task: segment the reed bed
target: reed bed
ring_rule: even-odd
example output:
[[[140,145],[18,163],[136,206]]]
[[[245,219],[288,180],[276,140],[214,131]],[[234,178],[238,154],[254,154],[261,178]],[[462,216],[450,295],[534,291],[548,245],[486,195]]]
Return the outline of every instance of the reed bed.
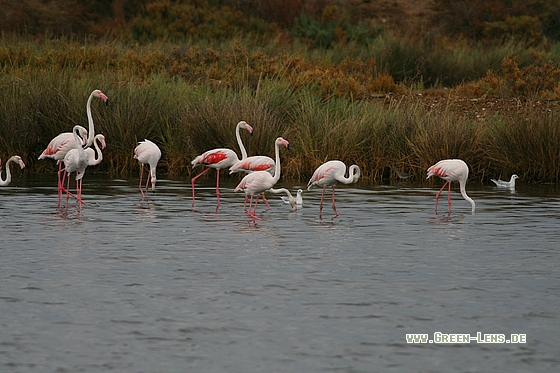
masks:
[[[391,175],[390,170],[395,168],[415,174],[417,179],[424,179],[426,168],[443,158],[463,158],[471,168],[471,180],[484,182],[493,177],[506,177],[515,172],[526,182],[557,182],[560,170],[560,142],[558,109],[526,110],[537,96],[525,98],[524,110],[514,110],[480,118],[457,110],[450,98],[447,105],[432,107],[418,97],[419,92],[393,80],[373,61],[360,58],[320,63],[304,57],[287,53],[274,56],[227,42],[221,49],[166,45],[134,46],[116,43],[91,44],[59,41],[7,43],[0,45],[0,83],[3,93],[0,97],[0,158],[18,154],[23,157],[30,172],[54,172],[55,163],[36,159],[52,138],[59,133],[70,131],[76,123],[87,127],[86,100],[93,89],[100,89],[109,96],[109,107],[93,101],[92,109],[96,130],[106,136],[108,146],[104,154],[104,162],[91,171],[120,175],[137,173],[138,165],[131,155],[138,141],[149,138],[162,148],[161,172],[177,177],[190,177],[194,172],[189,162],[197,155],[215,147],[227,147],[238,151],[234,130],[238,121],[245,120],[255,128],[253,136],[241,133],[249,155],[259,154],[273,156],[275,137],[282,136],[291,143],[291,151],[282,153],[283,179],[306,181],[317,166],[330,159],[340,159],[346,163],[359,165],[365,180],[377,182]],[[486,75],[485,85],[490,86],[491,75]],[[558,87],[551,86],[548,97]],[[479,90],[482,84],[470,89]]]

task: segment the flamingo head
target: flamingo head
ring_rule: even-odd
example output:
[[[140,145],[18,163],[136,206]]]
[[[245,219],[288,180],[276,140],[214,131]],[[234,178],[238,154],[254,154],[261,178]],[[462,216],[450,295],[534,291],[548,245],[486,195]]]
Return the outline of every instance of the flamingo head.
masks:
[[[157,180],[155,176],[153,176],[151,177],[152,191],[155,191],[156,183]]]
[[[238,124],[239,128],[246,129],[252,136],[253,130],[253,128],[248,123],[244,121],[240,121]]]
[[[289,142],[281,137],[278,137],[276,140],[276,144],[279,145],[284,145],[289,151]]]
[[[101,98],[106,104],[108,107],[108,97],[100,90],[94,90],[92,94],[93,96],[97,98]]]
[[[101,144],[101,148],[103,151],[106,147],[105,135],[99,134],[95,136],[99,141]]]
[[[84,127],[78,125],[74,127],[74,131],[78,130],[78,136],[81,138],[82,142],[82,146],[86,145],[87,142],[88,132]]]
[[[25,168],[25,164],[22,159],[21,157],[16,155],[17,156],[13,156],[11,159],[19,165],[21,169]]]

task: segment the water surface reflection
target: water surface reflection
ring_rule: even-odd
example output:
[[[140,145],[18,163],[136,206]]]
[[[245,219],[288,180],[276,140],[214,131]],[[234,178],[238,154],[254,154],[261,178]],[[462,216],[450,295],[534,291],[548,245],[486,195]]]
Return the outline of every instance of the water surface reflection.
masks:
[[[22,175],[9,188],[0,188],[0,214],[2,218],[0,312],[2,371],[36,372],[57,371],[274,372],[469,371],[551,371],[559,365],[558,352],[559,267],[557,229],[560,217],[560,199],[556,188],[519,185],[514,193],[489,186],[468,185],[469,193],[477,203],[476,214],[470,214],[470,205],[452,189],[452,215],[433,213],[436,186],[405,184],[342,187],[337,189],[337,219],[327,203],[323,211],[323,220],[318,220],[320,190],[304,193],[304,208],[293,213],[277,196],[270,196],[271,210],[258,209],[260,220],[253,224],[243,211],[243,195],[231,192],[236,182],[223,180],[222,203],[217,215],[213,180],[202,183],[192,212],[188,180],[159,180],[157,193],[148,202],[142,201],[136,180],[121,180],[89,174],[84,183],[83,198],[88,204],[79,210],[71,200],[68,207],[57,209],[56,180],[49,175]],[[527,344],[406,344],[406,333],[439,333],[526,333]]]

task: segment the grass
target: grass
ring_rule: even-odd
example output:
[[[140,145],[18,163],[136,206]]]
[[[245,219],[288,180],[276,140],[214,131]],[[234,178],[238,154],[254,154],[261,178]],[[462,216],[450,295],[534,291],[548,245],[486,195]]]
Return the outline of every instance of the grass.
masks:
[[[345,51],[331,52],[330,56],[298,46],[291,50],[284,50],[280,43],[262,48],[240,41],[200,46],[157,43],[142,46],[115,42],[80,43],[69,40],[35,42],[1,40],[0,45],[0,156],[5,159],[14,154],[22,156],[30,172],[53,172],[56,168],[54,162],[36,160],[51,138],[77,124],[87,126],[85,104],[92,89],[100,89],[109,96],[109,107],[94,101],[92,110],[97,132],[105,134],[108,143],[103,162],[95,171],[119,175],[136,174],[138,166],[131,153],[137,142],[147,137],[162,148],[161,173],[189,177],[194,174],[189,162],[198,154],[215,147],[227,147],[238,151],[234,130],[237,121],[244,120],[254,127],[254,136],[243,136],[249,155],[273,155],[274,139],[280,135],[290,141],[292,151],[283,153],[283,178],[306,181],[317,166],[330,159],[339,159],[348,164],[358,164],[365,180],[378,182],[394,167],[414,173],[421,180],[428,166],[444,158],[462,158],[471,166],[471,179],[481,181],[517,173],[527,182],[557,182],[560,170],[560,148],[559,119],[556,111],[524,110],[513,110],[481,119],[457,110],[450,99],[447,105],[432,107],[419,98],[418,64],[408,65],[410,57],[407,40],[374,40],[369,48],[357,50],[349,42],[346,58],[339,58]],[[491,72],[470,72],[480,77],[443,94],[462,92],[476,98],[484,95],[517,96],[516,89],[531,87],[531,82],[521,81],[522,76],[533,76],[547,91],[530,90],[524,100],[557,99],[560,86],[540,78],[545,73],[555,77],[560,68],[541,54],[521,54],[514,58],[507,54],[518,46],[511,44],[484,57],[485,51],[457,45],[448,56],[442,52],[430,54],[434,69],[462,71],[453,80],[478,66],[492,66],[501,61]],[[378,59],[374,43],[398,45]],[[401,63],[402,75],[399,82],[389,72]],[[423,56],[411,54],[418,62]]]

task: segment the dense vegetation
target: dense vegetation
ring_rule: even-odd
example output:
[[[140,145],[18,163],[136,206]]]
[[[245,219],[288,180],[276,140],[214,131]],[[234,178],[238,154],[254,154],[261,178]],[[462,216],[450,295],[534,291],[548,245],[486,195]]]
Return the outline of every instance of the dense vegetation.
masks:
[[[35,160],[51,138],[77,124],[86,125],[85,104],[90,92],[98,87],[110,97],[110,105],[92,104],[97,131],[106,134],[108,145],[103,163],[94,170],[127,175],[138,167],[131,154],[136,142],[148,137],[163,148],[162,171],[178,176],[192,175],[190,160],[205,150],[224,146],[237,149],[233,127],[243,118],[255,128],[254,136],[245,139],[249,154],[272,155],[274,138],[281,135],[290,141],[293,151],[283,153],[284,178],[305,180],[320,163],[333,158],[360,165],[365,178],[377,182],[394,167],[415,173],[420,179],[427,167],[442,158],[460,157],[471,166],[471,179],[482,180],[517,173],[526,181],[558,181],[560,169],[560,138],[557,100],[560,94],[560,47],[557,23],[560,6],[557,1],[438,1],[418,33],[411,33],[410,26],[395,21],[383,23],[361,14],[346,1],[261,0],[187,1],[26,1],[16,2],[0,0],[0,6],[7,10],[0,20],[3,36],[0,42],[0,157],[21,154],[31,171],[54,171],[54,162]],[[472,11],[460,11],[468,3]]]

